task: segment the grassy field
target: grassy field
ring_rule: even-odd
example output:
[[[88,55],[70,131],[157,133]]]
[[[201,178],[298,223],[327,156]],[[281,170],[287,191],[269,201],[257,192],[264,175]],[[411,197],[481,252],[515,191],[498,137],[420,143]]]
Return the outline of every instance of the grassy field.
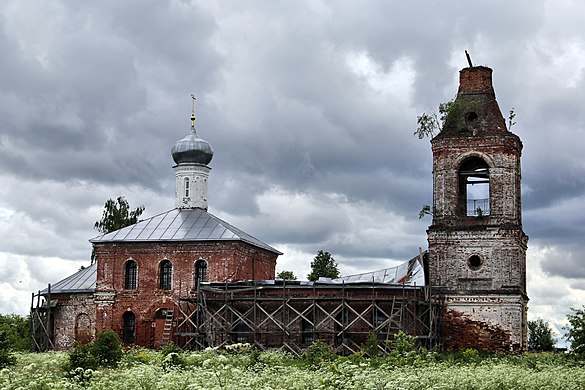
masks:
[[[93,370],[67,370],[68,357],[67,353],[17,353],[17,365],[0,370],[0,389],[233,389],[539,389],[585,389],[585,364],[562,354],[526,354],[515,356],[481,356],[473,350],[455,354],[442,354],[422,351],[371,359],[358,355],[347,357],[333,357],[318,354],[307,359],[298,359],[279,351],[264,351],[236,350],[219,352],[211,349],[196,353],[171,353],[166,355],[155,351],[137,349],[125,352],[119,367]]]

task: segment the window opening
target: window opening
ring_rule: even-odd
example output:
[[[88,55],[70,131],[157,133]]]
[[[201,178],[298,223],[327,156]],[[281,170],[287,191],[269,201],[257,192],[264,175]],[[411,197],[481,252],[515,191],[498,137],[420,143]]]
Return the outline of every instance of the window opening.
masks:
[[[302,318],[301,323],[301,343],[306,344],[310,344],[314,342],[314,317],[312,311],[305,314],[305,318]]]
[[[124,288],[127,289],[136,289],[137,285],[137,265],[135,261],[133,260],[128,260],[125,264],[125,275]]]
[[[200,259],[196,261],[195,266],[195,284],[196,288],[201,282],[207,282],[207,268],[208,266],[207,261],[203,260],[204,259]]]
[[[171,289],[172,265],[169,260],[163,260],[160,264],[160,281],[159,285],[160,289],[169,290]]]
[[[236,324],[233,329],[233,336],[234,342],[239,343],[244,343],[248,342],[248,328],[243,321],[239,320]]]
[[[129,311],[123,314],[123,341],[126,345],[135,343],[135,316],[133,312]]]
[[[489,168],[486,162],[482,159],[478,157],[471,157],[463,162],[459,170],[460,210],[462,214],[467,216],[482,217],[490,214],[490,187]]]
[[[184,182],[185,186],[185,197],[189,197],[190,195],[190,181],[188,177],[186,177]]]
[[[482,262],[481,258],[477,255],[472,255],[468,260],[468,264],[469,268],[473,270],[477,270],[481,267],[482,263]]]

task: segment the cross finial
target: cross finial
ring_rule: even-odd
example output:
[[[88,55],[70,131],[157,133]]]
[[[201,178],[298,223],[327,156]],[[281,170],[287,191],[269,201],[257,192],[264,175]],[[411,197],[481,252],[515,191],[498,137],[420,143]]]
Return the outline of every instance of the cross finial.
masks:
[[[192,114],[191,116],[192,128],[194,128],[195,119],[194,110],[194,106],[196,98],[195,97],[193,93],[191,93],[192,105]]]

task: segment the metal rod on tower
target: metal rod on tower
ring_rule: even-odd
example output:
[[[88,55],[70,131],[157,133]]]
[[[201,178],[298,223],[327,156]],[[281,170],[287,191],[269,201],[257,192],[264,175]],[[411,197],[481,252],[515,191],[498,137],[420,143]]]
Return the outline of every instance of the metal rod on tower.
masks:
[[[473,66],[469,53],[468,54],[467,50],[465,50],[466,57],[469,65],[469,67],[473,67]]]

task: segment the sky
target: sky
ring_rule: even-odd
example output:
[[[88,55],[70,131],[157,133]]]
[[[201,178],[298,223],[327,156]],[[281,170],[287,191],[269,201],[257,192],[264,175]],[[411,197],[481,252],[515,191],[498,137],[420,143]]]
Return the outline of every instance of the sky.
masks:
[[[585,31],[582,25],[585,3],[578,1],[355,1],[281,0],[171,1],[153,0],[81,2],[72,0],[3,0],[0,9],[0,313],[28,314],[31,294],[89,265],[94,222],[100,219],[105,201],[124,195],[132,207],[145,206],[144,218],[174,208],[174,173],[170,151],[175,142],[185,136],[190,129],[191,93],[196,95],[197,133],[214,147],[208,199],[210,212],[284,252],[277,262],[277,271],[292,270],[301,280],[309,273],[310,263],[318,250],[330,251],[344,275],[392,267],[427,249],[426,229],[432,220],[417,217],[423,205],[432,203],[432,157],[429,140],[414,137],[417,116],[456,96],[459,70],[467,66],[464,50],[468,50],[475,65],[491,66],[497,100],[506,119],[512,108],[516,114],[513,130],[523,140],[522,171],[523,229],[530,238],[527,256],[529,319],[544,318],[560,335],[571,307],[578,308],[585,302],[585,264],[581,249],[585,231],[585,109]]]

